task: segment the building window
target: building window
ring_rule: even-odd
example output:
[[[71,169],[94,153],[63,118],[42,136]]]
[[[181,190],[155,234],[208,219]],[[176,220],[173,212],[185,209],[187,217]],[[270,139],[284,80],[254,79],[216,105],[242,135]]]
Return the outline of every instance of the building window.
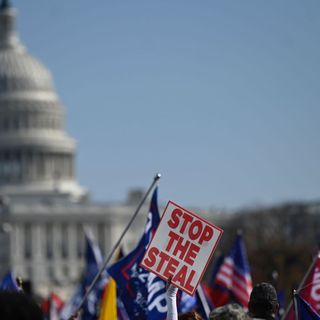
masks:
[[[1,158],[0,159],[0,177],[5,181],[17,181],[20,177],[22,172],[20,155],[21,154],[17,153],[12,154],[12,153],[5,152]]]

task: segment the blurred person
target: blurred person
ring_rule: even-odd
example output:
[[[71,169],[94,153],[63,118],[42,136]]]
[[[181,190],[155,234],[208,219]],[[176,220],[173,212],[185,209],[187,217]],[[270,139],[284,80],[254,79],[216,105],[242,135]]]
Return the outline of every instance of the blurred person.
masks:
[[[176,297],[178,290],[179,289],[172,284],[170,278],[169,280],[166,287],[166,293],[167,309],[167,313],[166,320],[177,320],[178,318],[178,314],[176,301]]]
[[[249,319],[249,318],[244,310],[239,304],[235,303],[230,303],[216,308],[210,312],[209,316],[209,320],[245,320]]]
[[[249,316],[253,319],[264,319],[271,320],[275,319],[279,307],[276,290],[273,285],[269,283],[263,282],[254,286],[254,287],[250,295],[249,306],[248,304],[249,312]]]
[[[0,316],[1,320],[43,320],[43,314],[41,309],[39,305],[29,296],[24,293],[20,292],[12,291],[0,291]]]
[[[203,320],[202,316],[197,312],[196,311],[192,311],[190,312],[184,313],[178,316],[178,320]]]

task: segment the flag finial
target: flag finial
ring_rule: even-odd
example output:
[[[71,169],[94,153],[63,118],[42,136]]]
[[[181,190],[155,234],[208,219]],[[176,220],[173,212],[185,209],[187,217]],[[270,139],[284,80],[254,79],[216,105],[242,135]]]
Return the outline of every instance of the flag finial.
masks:
[[[161,174],[159,173],[157,173],[154,178],[155,181],[159,180],[161,178]]]

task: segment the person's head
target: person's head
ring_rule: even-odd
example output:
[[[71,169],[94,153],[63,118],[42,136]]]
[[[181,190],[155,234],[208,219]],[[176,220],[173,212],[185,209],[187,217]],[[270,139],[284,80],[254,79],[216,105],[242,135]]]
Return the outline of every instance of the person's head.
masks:
[[[272,285],[268,283],[263,282],[254,286],[254,287],[251,293],[248,308],[249,306],[249,316],[256,318],[269,319],[274,318],[279,306],[277,298],[277,294],[275,289]]]
[[[179,315],[178,320],[201,320],[203,319],[200,314],[195,311],[190,311],[192,312],[189,312]]]
[[[21,292],[0,291],[0,310],[1,320],[43,320],[43,314],[40,308],[32,298]]]
[[[210,320],[245,320],[247,319],[247,315],[246,313],[240,305],[235,303],[231,303],[233,304],[228,304],[214,309],[210,312],[209,319]]]

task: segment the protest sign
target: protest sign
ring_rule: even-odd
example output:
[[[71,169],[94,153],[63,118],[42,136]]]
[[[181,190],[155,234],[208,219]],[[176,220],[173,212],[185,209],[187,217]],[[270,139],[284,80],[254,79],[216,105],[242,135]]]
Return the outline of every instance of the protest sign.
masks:
[[[223,231],[218,227],[189,211],[174,203],[169,201],[162,216],[160,223],[152,240],[148,247],[143,259],[142,258],[141,266],[157,275],[161,278],[167,281],[169,279],[176,286],[188,294],[193,295],[214,252]]]

